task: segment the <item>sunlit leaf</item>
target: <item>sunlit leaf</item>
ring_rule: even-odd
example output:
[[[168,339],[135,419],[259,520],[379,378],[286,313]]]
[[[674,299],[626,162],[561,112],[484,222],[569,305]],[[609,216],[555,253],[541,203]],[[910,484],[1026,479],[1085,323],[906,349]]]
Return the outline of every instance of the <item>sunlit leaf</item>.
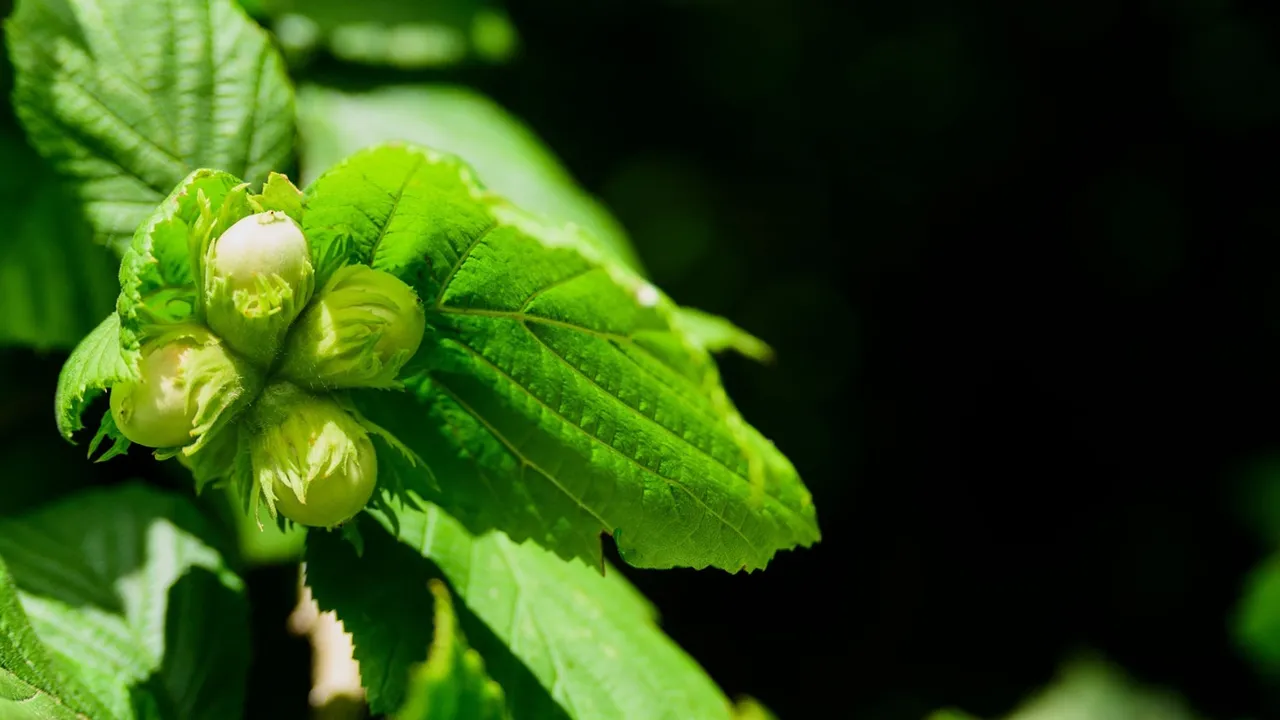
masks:
[[[299,89],[299,130],[302,141],[300,160],[303,181],[309,182],[351,154],[385,142],[404,141],[456,155],[470,164],[489,189],[552,223],[573,223],[585,229],[588,238],[607,256],[638,271],[641,263],[623,228],[600,202],[580,188],[557,158],[528,127],[487,97],[465,88],[444,85],[388,86],[354,94],[310,84]]]
[[[283,169],[293,155],[294,115],[292,92],[281,60],[265,32],[232,0],[171,0],[167,2],[134,2],[130,0],[21,0],[4,27],[15,72],[14,107],[34,145],[74,187],[99,241],[122,251],[137,227],[181,179],[199,167],[217,168],[256,183],[265,180],[269,169]]]
[[[680,329],[675,304],[642,278],[598,252],[580,231],[543,225],[475,183],[470,170],[450,157],[410,147],[389,146],[357,154],[308,186],[305,226],[320,281],[342,263],[365,262],[411,283],[427,306],[428,336],[402,375],[406,393],[363,391],[354,395],[361,409],[417,455],[420,462],[390,473],[419,477],[407,483],[479,531],[497,527],[519,540],[532,538],[564,555],[600,564],[599,534],[611,532],[626,562],[640,567],[713,566],[733,571],[764,567],[777,551],[817,542],[819,534],[810,496],[786,457],[743,420],[725,394],[711,356]]]
[[[517,49],[518,35],[506,13],[496,0],[432,0],[428,2],[407,2],[403,0],[365,0],[357,4],[340,0],[261,0],[262,11],[274,18],[274,29],[290,57],[304,57],[322,47],[341,60],[362,64],[410,69],[448,66],[470,61],[499,63],[510,59]]]

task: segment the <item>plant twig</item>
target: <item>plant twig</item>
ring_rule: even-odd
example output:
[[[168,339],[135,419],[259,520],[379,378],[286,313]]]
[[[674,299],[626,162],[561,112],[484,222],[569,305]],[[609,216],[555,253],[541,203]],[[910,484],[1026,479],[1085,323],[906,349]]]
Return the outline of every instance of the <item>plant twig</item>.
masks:
[[[358,664],[353,656],[353,638],[345,630],[334,612],[321,612],[311,594],[310,589],[303,584],[300,573],[299,602],[287,621],[292,634],[308,636],[312,646],[312,686],[309,696],[313,720],[359,720],[366,716],[365,693],[361,683]]]

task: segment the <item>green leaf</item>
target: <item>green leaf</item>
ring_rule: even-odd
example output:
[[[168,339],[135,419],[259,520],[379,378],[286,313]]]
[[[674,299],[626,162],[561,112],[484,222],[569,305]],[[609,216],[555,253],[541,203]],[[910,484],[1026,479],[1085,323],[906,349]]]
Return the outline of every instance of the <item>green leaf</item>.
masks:
[[[1242,596],[1233,618],[1233,632],[1236,642],[1246,653],[1260,673],[1271,678],[1280,677],[1280,552],[1250,571]]]
[[[294,137],[294,102],[283,64],[268,37],[233,0],[172,0],[168,2],[135,2],[131,0],[21,0],[5,27],[15,73],[14,106],[36,149],[73,183],[98,240],[121,251],[134,231],[174,185],[198,167],[220,168],[255,183],[290,161]]]
[[[117,290],[114,259],[107,250],[92,244],[91,231],[74,206],[74,199],[68,197],[51,169],[24,143],[16,130],[0,125],[0,167],[22,170],[0,173],[0,194],[7,212],[5,233],[0,239],[0,329],[0,346],[28,346],[40,350],[71,350],[112,307]]]
[[[20,603],[18,594],[4,562],[0,558],[0,716],[12,720],[76,720],[109,718],[110,714],[77,681],[61,668],[36,636]]]
[[[774,355],[773,349],[763,341],[748,333],[725,318],[692,308],[685,307],[679,309],[676,319],[684,333],[708,352],[716,353],[728,350],[733,350],[749,358],[765,363],[772,362]]]
[[[656,626],[651,609],[616,570],[603,574],[579,561],[565,561],[534,544],[518,544],[499,532],[476,537],[438,507],[428,505],[425,511],[403,509],[393,517],[380,513],[377,520],[401,541],[397,544],[372,522],[362,522],[365,550],[362,559],[335,533],[311,533],[307,559],[308,583],[322,609],[334,609],[354,638],[358,657],[397,658],[397,666],[377,665],[371,672],[361,660],[362,677],[367,687],[404,696],[406,664],[423,660],[423,647],[416,645],[428,620],[423,612],[406,612],[405,607],[424,608],[430,600],[426,582],[433,577],[445,578],[459,602],[457,611],[466,635],[506,694],[508,707],[515,718],[568,717],[572,718],[701,719],[730,718],[730,704],[706,673]],[[396,574],[413,576],[392,592],[354,590],[370,579]],[[384,613],[389,613],[398,632],[375,632]]]
[[[99,426],[99,430],[90,442],[88,456],[92,458],[100,446],[108,439],[112,441],[110,447],[106,449],[104,453],[97,458],[96,462],[103,462],[117,456],[124,455],[128,450],[132,443],[117,427],[113,416],[108,409],[104,414]]]
[[[299,89],[300,165],[304,184],[356,152],[384,142],[405,141],[456,155],[473,167],[489,189],[552,223],[573,223],[583,228],[604,255],[641,272],[641,263],[622,226],[599,201],[581,189],[556,157],[529,128],[490,99],[465,88],[444,85],[388,86],[360,93],[348,93],[311,84]]]
[[[215,500],[233,531],[238,543],[238,556],[241,562],[253,566],[297,563],[302,559],[307,531],[304,527],[292,523],[284,530],[275,522],[266,522],[260,525],[254,516],[244,511],[242,502],[228,488],[216,492]]]
[[[175,717],[216,720],[239,717],[243,711],[245,672],[248,661],[248,611],[241,580],[228,569],[217,549],[207,541],[211,531],[198,511],[183,498],[131,484],[107,490],[83,492],[24,517],[0,522],[0,556],[6,561],[33,629],[52,653],[111,713],[91,718]]]
[[[284,213],[297,222],[302,223],[302,193],[284,175],[272,172],[269,176],[261,194],[249,196],[248,200],[254,212],[277,211]]]
[[[532,538],[567,557],[579,556],[599,566],[601,533],[612,533],[624,560],[638,567],[713,566],[733,571],[763,568],[778,550],[817,542],[819,533],[810,495],[787,458],[742,419],[724,392],[712,357],[680,330],[674,304],[638,275],[605,259],[578,231],[547,228],[478,186],[468,168],[449,156],[404,146],[387,146],[355,155],[308,186],[305,225],[320,278],[345,262],[367,262],[412,284],[427,306],[428,337],[401,376],[408,394],[365,391],[352,394],[362,412],[417,454],[418,482],[403,483],[462,519],[475,531],[498,527],[518,540]]]
[[[736,702],[734,709],[734,720],[778,720],[776,716],[766,707],[758,701],[753,698],[747,697],[743,697]]]
[[[112,313],[75,347],[60,373],[55,398],[57,425],[62,436],[70,441],[74,432],[83,428],[82,413],[95,396],[115,383],[127,380],[135,376],[136,360],[131,357],[137,354],[124,352],[120,344],[120,324],[118,314]]]
[[[505,708],[502,688],[487,675],[481,655],[469,646],[456,617],[449,591],[443,582],[433,579],[428,584],[434,600],[434,636],[426,662],[415,666],[411,672],[406,701],[394,715],[394,720],[502,720],[511,717]]]
[[[1096,658],[1080,658],[1065,664],[1052,684],[1025,701],[1013,712],[1006,716],[1005,720],[1130,720],[1137,718],[1156,720],[1194,720],[1197,716],[1190,712],[1176,694],[1139,685],[1133,682],[1118,669]],[[928,720],[975,720],[971,716],[954,709],[935,712]]]
[[[371,65],[410,69],[443,67],[475,60],[487,63],[500,63],[512,58],[517,48],[518,36],[506,13],[495,0],[432,0],[428,2],[406,2],[402,0],[365,0],[357,4],[340,0],[262,0],[263,9],[275,19],[274,29],[289,58],[303,60],[322,46],[340,60]]]

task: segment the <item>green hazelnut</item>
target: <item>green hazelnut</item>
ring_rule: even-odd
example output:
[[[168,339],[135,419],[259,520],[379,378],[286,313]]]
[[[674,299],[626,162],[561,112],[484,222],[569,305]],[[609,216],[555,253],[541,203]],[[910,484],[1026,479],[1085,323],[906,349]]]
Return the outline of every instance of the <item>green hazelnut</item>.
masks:
[[[378,388],[395,387],[397,374],[419,348],[425,329],[425,314],[420,300],[412,288],[391,274],[359,264],[342,267],[332,275],[294,325],[287,339],[279,373],[299,385],[314,389],[365,387]]]
[[[136,381],[118,383],[110,389],[110,409],[116,426],[127,439],[140,445],[157,448],[185,446],[198,441],[216,424],[228,422],[251,401],[261,385],[260,375],[227,348],[217,337],[201,326],[181,324],[144,344]]]
[[[334,400],[326,396],[313,395],[286,382],[277,382],[265,390],[253,413],[250,451],[255,483],[270,510],[305,526],[330,527],[343,523],[361,511],[372,496],[377,480],[377,461],[374,447],[365,429]]]
[[[314,272],[306,239],[299,225],[283,212],[269,211],[248,216],[238,221],[210,243],[204,266],[204,287],[208,325],[233,348],[261,367],[268,367],[278,352],[290,325],[310,300],[314,287]]]

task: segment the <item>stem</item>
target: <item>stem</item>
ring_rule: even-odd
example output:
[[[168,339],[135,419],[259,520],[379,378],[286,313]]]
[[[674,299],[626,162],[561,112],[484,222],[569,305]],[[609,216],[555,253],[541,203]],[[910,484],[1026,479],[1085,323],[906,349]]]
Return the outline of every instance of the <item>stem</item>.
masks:
[[[312,720],[360,720],[366,716],[365,692],[361,684],[358,664],[353,657],[353,637],[346,632],[333,611],[321,613],[300,573],[299,602],[287,621],[292,634],[308,636],[312,646],[312,688],[309,695],[309,702],[312,708]]]

